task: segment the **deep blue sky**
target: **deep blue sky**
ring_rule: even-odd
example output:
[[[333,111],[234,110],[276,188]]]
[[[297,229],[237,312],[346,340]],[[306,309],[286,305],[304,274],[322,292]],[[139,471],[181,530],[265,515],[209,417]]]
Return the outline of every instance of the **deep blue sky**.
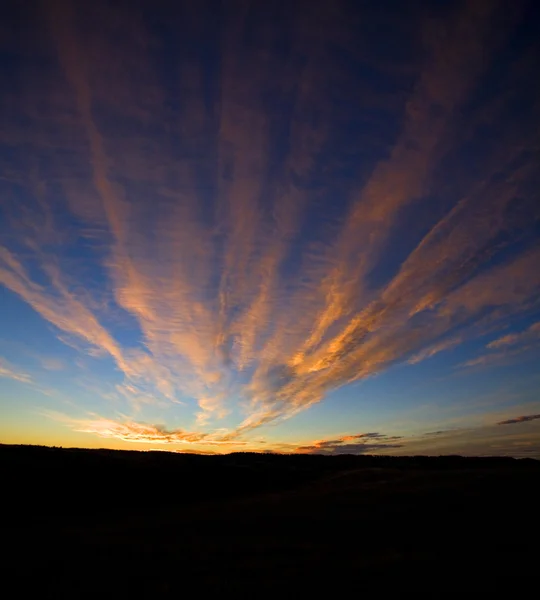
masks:
[[[167,448],[181,451],[224,452],[238,449],[337,453],[341,452],[502,454],[540,457],[540,171],[539,167],[540,101],[540,16],[535,2],[478,1],[456,2],[150,2],[3,2],[0,17],[0,441],[77,446]]]

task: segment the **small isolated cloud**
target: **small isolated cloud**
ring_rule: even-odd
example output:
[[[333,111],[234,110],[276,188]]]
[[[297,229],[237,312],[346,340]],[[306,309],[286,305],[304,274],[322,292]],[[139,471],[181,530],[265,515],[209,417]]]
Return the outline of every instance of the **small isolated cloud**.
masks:
[[[498,422],[497,425],[505,425],[522,423],[540,419],[540,414],[534,414],[532,415],[527,415],[519,416],[515,418],[502,421]]]
[[[62,359],[51,357],[44,357],[40,359],[42,368],[49,371],[59,371],[64,370],[66,365]]]

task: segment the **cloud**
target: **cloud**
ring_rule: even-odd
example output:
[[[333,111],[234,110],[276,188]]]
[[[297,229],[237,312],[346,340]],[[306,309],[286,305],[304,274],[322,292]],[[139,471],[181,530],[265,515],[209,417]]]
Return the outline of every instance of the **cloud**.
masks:
[[[224,418],[230,411],[224,406],[225,398],[217,396],[219,397],[200,397],[198,403],[201,410],[197,415],[197,424],[201,426],[205,425],[213,416],[219,419]]]
[[[151,383],[156,391],[166,396],[172,395],[166,369],[154,361],[148,353],[138,349],[124,349],[101,323],[92,310],[76,295],[71,291],[53,262],[42,256],[38,256],[41,260],[41,274],[48,283],[43,285],[36,283],[30,276],[26,269],[8,249],[0,246],[0,282],[22,298],[38,313],[59,330],[84,342],[89,346],[88,354],[96,353],[111,357],[125,377],[138,384]]]
[[[540,419],[540,414],[533,414],[535,415],[530,415],[520,416],[515,418],[502,421],[498,422],[497,425],[502,425],[515,424],[527,422],[535,420]]]
[[[44,318],[61,330],[80,338],[92,346],[101,349],[115,359],[119,367],[128,372],[129,368],[119,346],[111,336],[99,323],[94,315],[71,293],[60,279],[60,276],[52,264],[43,264],[44,275],[49,276],[49,285],[45,287],[33,282],[22,263],[6,248],[0,246],[0,282],[17,294],[29,304]]]
[[[525,431],[521,428],[501,427],[487,420],[484,425],[471,427],[466,430],[448,430],[442,434],[421,436],[409,438],[403,448],[387,451],[395,455],[425,455],[438,456],[454,454],[465,456],[512,456],[517,458],[526,457],[540,458],[540,446],[536,432],[530,431]]]
[[[0,378],[8,378],[23,383],[32,383],[33,381],[32,377],[27,373],[13,366],[9,362],[2,358],[0,358]]]
[[[431,33],[437,25],[444,29],[444,38],[426,34],[426,61],[405,107],[405,115],[400,134],[391,151],[388,159],[380,161],[352,206],[327,260],[331,266],[318,291],[325,300],[314,327],[296,360],[317,347],[331,326],[350,314],[359,301],[365,301],[366,289],[366,277],[375,265],[399,215],[426,191],[434,168],[447,139],[455,111],[466,98],[467,93],[482,69],[486,47],[482,45],[490,35],[490,10],[470,3],[464,11],[455,13],[446,23],[429,23],[428,29]],[[354,331],[356,324],[353,317],[345,331]],[[338,340],[334,340],[335,353],[338,346]]]
[[[298,446],[293,451],[297,453],[318,454],[362,454],[381,451],[381,450],[401,448],[404,443],[395,443],[395,440],[401,440],[403,436],[389,436],[375,432],[352,435],[345,435],[337,439],[319,440],[308,445]]]
[[[17,231],[0,250],[0,281],[58,330],[58,337],[88,356],[112,360],[122,379],[115,390],[132,407],[190,405],[196,427],[212,430],[218,420],[236,419],[226,434],[232,441],[254,429],[299,414],[340,386],[376,375],[399,361],[413,365],[492,330],[497,331],[525,311],[538,308],[540,248],[533,245],[512,246],[508,240],[529,232],[539,209],[527,200],[538,181],[535,132],[508,116],[502,103],[479,115],[473,111],[475,88],[514,23],[510,10],[505,27],[495,32],[496,3],[469,3],[400,33],[404,47],[420,39],[414,61],[396,54],[390,66],[372,63],[345,5],[336,4],[322,33],[318,16],[294,11],[278,28],[254,14],[247,37],[244,18],[231,11],[212,35],[220,71],[208,68],[208,50],[176,54],[140,15],[99,1],[83,12],[76,2],[47,6],[50,40],[39,38],[51,66],[33,88],[17,90],[22,100],[8,121],[10,150],[19,156],[17,183],[25,193],[6,210]],[[79,425],[90,433],[129,440],[212,441],[213,434],[99,420]],[[397,439],[371,433],[320,442],[326,451],[366,450],[368,440],[394,447]],[[191,40],[211,22],[202,8],[178,25],[178,39]],[[471,152],[466,136],[483,131],[495,122],[499,142]],[[401,221],[416,208],[430,223],[409,236]],[[379,72],[381,85],[368,90],[349,63]],[[522,64],[500,71],[501,86],[515,80]],[[287,56],[275,51],[285,30],[290,43]],[[514,346],[518,339],[492,341],[488,349]],[[386,257],[400,255],[398,264],[383,269]],[[43,221],[48,244],[35,241]],[[386,124],[360,122],[364,113]],[[393,249],[406,240],[406,251]]]
[[[427,347],[419,352],[408,359],[408,364],[416,364],[421,362],[441,352],[452,348],[458,345],[464,341],[462,337],[454,337],[437,343]]]
[[[513,346],[517,344],[534,341],[540,339],[540,321],[533,324],[526,330],[522,332],[514,334],[510,334],[499,338],[489,343],[486,347],[490,349],[497,349],[502,347]]]
[[[41,366],[46,370],[51,371],[60,371],[66,368],[65,362],[61,359],[52,357],[40,357]]]
[[[36,381],[35,377],[24,370],[12,364],[4,358],[0,357],[0,378],[12,379],[13,380],[28,385],[36,391],[45,396],[52,397],[58,396],[56,391],[48,387],[43,385]]]
[[[194,444],[203,443],[210,446],[231,444],[242,446],[244,442],[236,440],[232,442],[228,440],[226,435],[221,432],[210,433],[200,432],[191,432],[180,429],[167,429],[164,425],[150,424],[142,422],[137,422],[125,417],[121,420],[110,419],[95,415],[88,419],[76,419],[54,411],[43,411],[44,415],[70,426],[74,431],[96,435],[103,438],[118,439],[126,442],[145,443],[180,444]]]
[[[188,450],[184,450],[164,448],[149,448],[148,451],[155,452],[163,452],[183,454],[192,454],[195,452]],[[194,453],[198,454],[209,455],[213,455],[220,454],[216,452],[208,450],[202,450],[199,449]]]
[[[527,330],[517,333],[505,335],[491,342],[486,345],[487,353],[459,365],[465,367],[502,365],[512,363],[517,357],[521,358],[524,353],[540,349],[540,323],[533,323]]]
[[[174,443],[191,443],[200,441],[205,437],[203,435],[186,432],[180,429],[174,430],[168,430],[163,426],[132,422],[129,421],[121,423],[105,419],[81,422],[75,426],[75,431],[94,434],[106,438],[114,438],[130,442],[153,443],[159,442],[167,444]]]

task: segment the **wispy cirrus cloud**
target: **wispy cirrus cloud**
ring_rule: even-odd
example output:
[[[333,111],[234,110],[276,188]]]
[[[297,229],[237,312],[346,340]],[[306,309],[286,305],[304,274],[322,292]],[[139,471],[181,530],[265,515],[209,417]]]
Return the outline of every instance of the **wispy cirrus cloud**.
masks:
[[[40,285],[33,280],[21,262],[6,248],[0,246],[0,281],[34,308],[42,317],[56,326],[59,330],[72,334],[85,341],[91,346],[98,348],[111,356],[123,370],[129,371],[121,349],[109,333],[100,324],[93,313],[83,305],[81,301],[73,294],[67,288],[60,279],[59,274],[52,269],[50,265],[43,265],[44,274],[49,277],[46,285]]]
[[[398,51],[381,71],[381,89],[358,78],[358,65],[369,71],[381,67],[359,48],[344,5],[329,11],[323,36],[317,11],[307,16],[299,7],[281,17],[277,28],[257,13],[232,6],[219,26],[201,9],[188,10],[174,42],[150,29],[142,13],[98,2],[85,8],[71,2],[56,2],[46,7],[49,36],[35,41],[50,58],[50,86],[33,77],[38,89],[19,89],[22,99],[6,126],[11,150],[20,155],[16,184],[25,190],[26,200],[9,205],[10,220],[25,234],[10,237],[0,252],[0,281],[56,328],[63,340],[75,339],[81,352],[111,358],[122,377],[116,391],[132,405],[196,402],[192,420],[200,432],[102,420],[75,425],[92,434],[132,441],[212,443],[212,425],[224,418],[236,419],[227,435],[237,439],[257,427],[298,414],[340,386],[378,374],[397,362],[415,364],[504,325],[524,312],[538,309],[540,250],[529,234],[539,210],[530,191],[540,182],[535,157],[536,131],[508,117],[504,103],[490,105],[487,117],[471,109],[476,84],[489,70],[491,57],[511,32],[519,10],[509,10],[505,27],[494,30],[499,3],[472,2],[425,22],[420,18],[401,33],[403,47],[415,40],[416,55],[407,62]],[[380,266],[404,236],[399,220],[415,208],[430,215],[429,225],[415,232],[391,269]],[[498,142],[473,151],[481,177],[469,172],[466,132],[479,132],[498,122]],[[327,450],[366,449],[366,438],[327,440]],[[501,80],[521,84],[522,63],[515,63],[500,74]],[[393,124],[394,132],[373,136],[371,119]],[[489,350],[518,344],[514,333],[488,345]],[[29,153],[26,121],[39,131]],[[354,110],[347,106],[342,89],[354,96]],[[210,40],[201,52],[191,51],[202,38]],[[538,105],[533,103],[528,116],[538,117]],[[210,67],[208,55],[222,57]],[[447,191],[441,180],[455,180]]]
[[[504,347],[514,346],[518,344],[533,342],[540,340],[540,322],[536,322],[527,329],[519,333],[505,335],[489,343],[486,347],[490,349],[496,349]]]
[[[116,365],[126,378],[138,384],[150,383],[158,393],[171,396],[171,388],[165,368],[155,362],[149,354],[139,349],[124,349],[113,336],[100,322],[97,316],[81,299],[69,289],[55,265],[46,261],[41,262],[41,271],[46,283],[42,285],[35,282],[25,268],[11,252],[0,246],[0,282],[22,298],[38,313],[60,331],[68,334],[87,344],[88,349],[108,356],[113,359]]]
[[[33,380],[29,374],[22,370],[12,365],[6,360],[4,358],[0,358],[0,377],[11,379],[18,381],[22,383],[31,383]]]
[[[537,322],[532,324],[529,328],[520,332],[503,336],[487,344],[485,353],[462,364],[461,367],[477,367],[512,363],[517,359],[521,359],[524,354],[540,350],[540,323]]]

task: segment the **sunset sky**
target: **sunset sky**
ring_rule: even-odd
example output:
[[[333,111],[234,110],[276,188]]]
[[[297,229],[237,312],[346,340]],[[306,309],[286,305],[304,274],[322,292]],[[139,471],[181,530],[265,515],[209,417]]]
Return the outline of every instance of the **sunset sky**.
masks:
[[[536,1],[260,1],[254,0],[39,2],[10,0],[0,6],[0,442],[217,453],[233,451],[540,456],[540,7]]]

